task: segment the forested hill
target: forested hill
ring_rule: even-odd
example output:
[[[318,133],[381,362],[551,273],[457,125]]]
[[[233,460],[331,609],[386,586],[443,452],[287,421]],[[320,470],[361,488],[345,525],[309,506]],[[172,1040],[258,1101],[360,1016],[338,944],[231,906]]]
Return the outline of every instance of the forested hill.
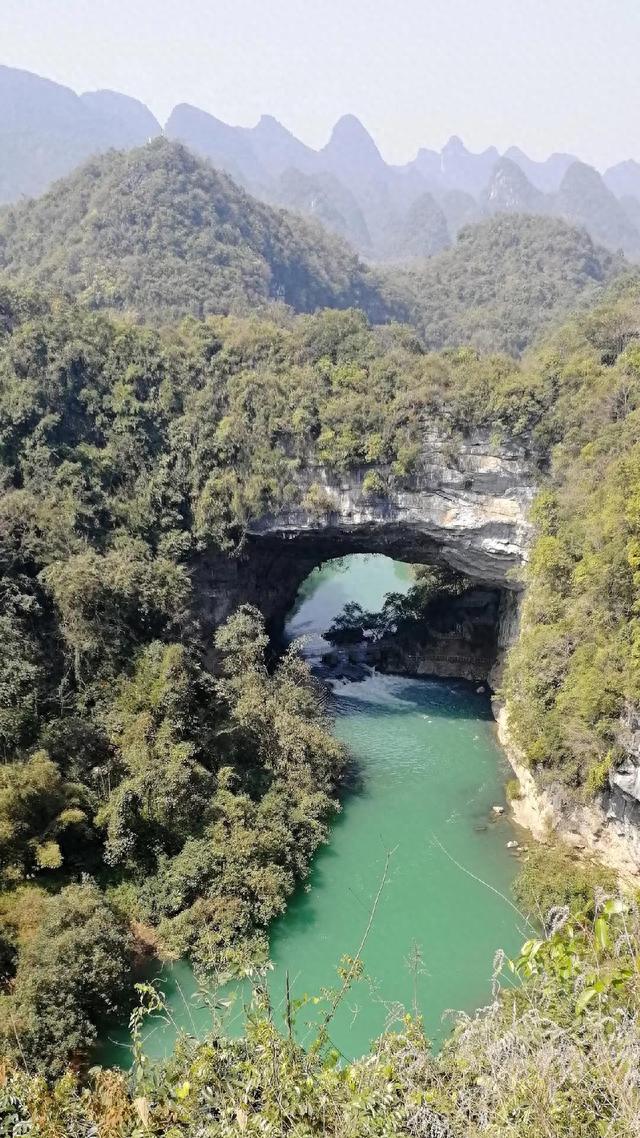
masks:
[[[406,166],[388,165],[365,126],[353,115],[344,115],[335,125],[327,145],[317,152],[302,142],[271,115],[263,115],[254,127],[231,126],[204,110],[180,102],[164,126],[165,137],[180,142],[240,183],[246,191],[268,204],[298,211],[346,238],[364,256],[385,262],[431,255],[452,243],[463,224],[502,212],[526,211],[557,217],[586,227],[593,239],[636,260],[640,255],[640,164],[628,159],[601,174],[568,153],[554,153],[544,162],[533,161],[516,146],[501,155],[495,145],[474,154],[454,135],[439,152],[423,147]],[[28,72],[0,65],[0,202],[16,202],[24,195],[39,195],[89,157],[116,148],[138,147],[161,134],[163,128],[143,103],[117,92],[101,90],[82,94]]]
[[[520,354],[544,328],[583,302],[593,302],[615,275],[625,270],[625,260],[594,244],[586,232],[557,219],[511,214],[463,228],[456,246],[409,269],[370,270],[346,244],[313,223],[255,200],[225,175],[177,143],[158,138],[146,146],[126,153],[114,152],[95,158],[40,199],[0,210],[0,268],[15,281],[70,295],[88,307],[126,312],[135,319],[156,322],[221,313],[245,314],[281,301],[300,313],[327,307],[360,307],[374,323],[396,319],[416,326],[428,348],[469,344],[482,350]]]
[[[430,349],[469,344],[483,351],[505,351],[518,356],[545,327],[567,316],[573,309],[595,303],[607,284],[626,268],[624,259],[595,244],[585,230],[576,228],[559,219],[521,214],[502,214],[484,223],[468,226],[460,232],[456,246],[410,269],[400,270],[389,279],[404,307],[405,319],[417,327]]]
[[[158,138],[146,146],[126,153],[112,152],[91,160],[76,173],[58,183],[43,197],[0,212],[0,267],[11,276],[75,296],[90,307],[123,310],[143,319],[170,319],[178,316],[247,311],[279,299],[300,312],[325,307],[359,306],[374,319],[383,319],[387,311],[366,268],[346,245],[312,223],[254,200],[231,180],[177,143]]]

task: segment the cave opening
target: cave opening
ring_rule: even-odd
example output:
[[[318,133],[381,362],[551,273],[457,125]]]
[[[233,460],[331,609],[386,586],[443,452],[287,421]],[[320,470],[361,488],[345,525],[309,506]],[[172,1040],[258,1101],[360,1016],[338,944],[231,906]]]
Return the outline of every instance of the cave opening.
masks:
[[[261,610],[276,655],[288,640],[284,625],[302,590],[313,587],[313,582],[329,565],[348,564],[352,558],[365,559],[370,568],[381,561],[456,575],[462,586],[456,590],[437,589],[420,620],[399,622],[382,637],[368,639],[369,662],[384,671],[408,675],[464,678],[496,687],[502,658],[517,633],[519,585],[513,574],[521,554],[505,542],[457,530],[455,537],[430,534],[414,524],[377,523],[367,524],[358,519],[349,527],[302,520],[296,516],[289,525],[269,523],[266,529],[247,533],[240,549],[232,556],[207,552],[196,570],[196,587],[201,625],[212,633],[240,604],[249,603]],[[367,594],[367,574],[358,574],[362,595],[350,598],[367,610],[373,609]],[[380,609],[385,597],[378,597]]]
[[[313,569],[301,585],[281,636],[284,643],[298,639],[309,661],[324,674],[348,680],[362,677],[363,669],[372,666],[387,674],[456,678],[485,683],[494,670],[498,656],[500,619],[504,607],[503,590],[473,581],[458,572],[388,558],[385,554],[358,553],[330,559]]]

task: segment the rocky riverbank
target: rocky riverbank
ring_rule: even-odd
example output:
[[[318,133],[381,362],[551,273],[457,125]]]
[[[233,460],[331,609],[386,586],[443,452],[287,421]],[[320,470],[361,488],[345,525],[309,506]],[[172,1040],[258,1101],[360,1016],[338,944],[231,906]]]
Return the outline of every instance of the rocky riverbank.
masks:
[[[556,840],[562,842],[584,857],[591,857],[619,873],[636,886],[640,883],[640,807],[632,797],[617,790],[613,780],[599,800],[586,804],[573,801],[566,787],[556,783],[544,788],[538,786],[520,750],[511,737],[508,724],[508,709],[494,701],[494,711],[499,739],[519,784],[519,795],[511,800],[513,819],[517,825],[529,831],[534,839],[544,843]]]

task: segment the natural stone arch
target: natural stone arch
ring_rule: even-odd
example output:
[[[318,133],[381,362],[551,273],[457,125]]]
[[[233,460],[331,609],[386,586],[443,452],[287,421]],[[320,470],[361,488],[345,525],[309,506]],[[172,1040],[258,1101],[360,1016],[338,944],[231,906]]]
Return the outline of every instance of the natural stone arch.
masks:
[[[195,571],[196,592],[205,626],[215,627],[240,603],[251,602],[261,609],[272,632],[277,632],[303,581],[314,568],[328,560],[359,552],[384,554],[409,563],[447,564],[465,574],[470,582],[502,590],[499,642],[502,648],[512,640],[517,621],[517,595],[522,587],[519,572],[526,559],[531,530],[526,514],[535,489],[535,467],[524,445],[516,442],[496,443],[488,433],[478,432],[455,444],[435,433],[425,436],[422,453],[410,478],[386,495],[372,496],[365,489],[365,477],[374,468],[383,482],[392,483],[390,470],[380,465],[337,474],[319,466],[304,469],[299,475],[296,496],[303,502],[311,486],[321,486],[327,509],[309,510],[302,505],[252,521],[240,550],[231,557],[210,553],[204,555]]]

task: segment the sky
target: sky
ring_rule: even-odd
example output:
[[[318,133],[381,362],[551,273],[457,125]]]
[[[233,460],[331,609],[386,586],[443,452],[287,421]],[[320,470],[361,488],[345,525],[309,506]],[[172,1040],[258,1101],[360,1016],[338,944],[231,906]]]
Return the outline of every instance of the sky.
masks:
[[[640,159],[640,0],[0,0],[0,62],[35,72],[81,91],[107,87],[138,97],[164,122],[175,103],[189,102],[232,124],[252,126],[263,113],[271,113],[303,140],[317,149],[327,141],[333,123],[344,113],[356,114],[375,138],[386,160],[401,163],[413,158],[420,145],[439,149],[452,134],[460,135],[471,150],[517,144],[535,159],[563,149],[600,168],[629,157]]]

